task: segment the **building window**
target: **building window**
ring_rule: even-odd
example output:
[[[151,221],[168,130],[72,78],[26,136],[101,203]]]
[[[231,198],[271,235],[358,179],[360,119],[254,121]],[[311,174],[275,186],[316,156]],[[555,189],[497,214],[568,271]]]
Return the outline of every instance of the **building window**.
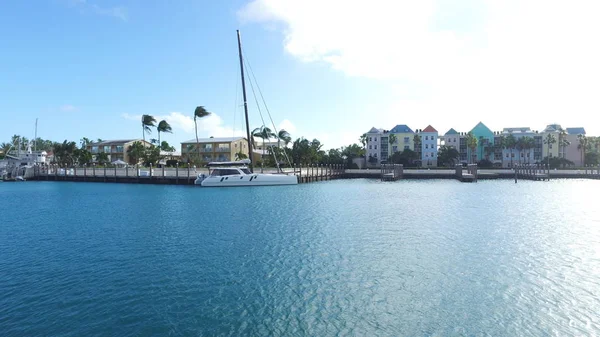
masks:
[[[111,148],[110,146],[104,146],[103,148],[103,152],[108,153],[110,152]]]
[[[123,146],[116,146],[116,152],[118,153],[122,153],[123,151]]]
[[[404,137],[404,143],[409,143],[409,137]]]
[[[372,137],[369,137],[369,141],[372,141]]]
[[[407,146],[406,144],[404,147],[404,150],[408,150],[409,148],[408,144]]]
[[[375,152],[374,157],[377,158],[377,153],[376,154]]]
[[[377,149],[377,145],[374,145],[374,149]]]
[[[377,141],[377,137],[373,137],[373,139],[376,143]]]
[[[369,149],[372,149],[372,145],[369,145]]]
[[[393,152],[397,152],[398,151],[398,147],[397,146],[393,146]]]

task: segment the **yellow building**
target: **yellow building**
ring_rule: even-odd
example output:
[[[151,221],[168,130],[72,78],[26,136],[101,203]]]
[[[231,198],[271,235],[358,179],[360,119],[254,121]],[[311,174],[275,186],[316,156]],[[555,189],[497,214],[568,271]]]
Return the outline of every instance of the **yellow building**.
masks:
[[[203,162],[226,161],[230,161],[239,159],[237,155],[239,153],[243,154],[247,159],[249,153],[248,148],[248,143],[245,137],[228,137],[216,138],[212,137],[210,138],[202,138],[197,141],[194,139],[181,143],[181,154],[183,161],[191,161],[198,156],[198,147],[199,145],[200,159]]]
[[[550,155],[550,157],[565,157],[559,145],[560,131],[563,128],[557,124],[551,124],[546,127],[543,132],[543,136],[542,138],[543,142],[542,159]],[[552,144],[547,144],[548,135],[552,135],[556,142]]]
[[[389,151],[388,149],[390,155],[396,152],[401,152],[407,149],[414,150],[414,138],[415,132],[406,125],[397,125],[389,131],[389,134],[393,134],[396,138],[394,142],[390,142]]]

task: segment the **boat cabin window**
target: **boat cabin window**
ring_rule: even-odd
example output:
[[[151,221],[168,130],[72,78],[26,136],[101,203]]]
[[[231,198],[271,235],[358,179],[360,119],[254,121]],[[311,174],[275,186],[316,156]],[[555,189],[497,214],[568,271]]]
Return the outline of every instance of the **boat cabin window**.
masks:
[[[214,176],[223,176],[240,175],[239,171],[236,169],[217,169],[213,170],[211,175]]]
[[[244,173],[249,175],[252,173],[248,170],[250,169],[245,168],[241,168],[243,169],[239,169]]]

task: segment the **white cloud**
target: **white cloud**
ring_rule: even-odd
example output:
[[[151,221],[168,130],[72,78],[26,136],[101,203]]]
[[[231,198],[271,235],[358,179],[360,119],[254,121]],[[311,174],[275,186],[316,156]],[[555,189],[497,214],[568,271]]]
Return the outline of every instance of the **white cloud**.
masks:
[[[78,108],[72,105],[66,104],[67,105],[63,105],[58,109],[63,112],[73,112],[78,110]]]
[[[217,137],[225,137],[240,136],[245,137],[245,130],[235,130],[231,127],[225,125],[221,117],[214,113],[197,121],[198,127],[198,133],[199,137],[208,137],[212,136]],[[178,112],[171,112],[165,115],[153,115],[157,121],[166,120],[172,127],[175,132],[182,132],[189,135],[190,139],[195,133],[195,127],[193,117],[189,115]],[[122,114],[122,117],[129,120],[141,121],[141,115]]]
[[[591,132],[600,133],[598,127],[600,104],[597,96],[600,91],[600,44],[596,43],[600,25],[597,15],[600,10],[600,2],[593,0],[578,0],[571,2],[552,0],[472,0],[474,13],[469,13],[461,3],[441,0],[376,0],[367,2],[340,0],[253,0],[238,12],[243,21],[278,25],[284,36],[284,50],[304,62],[322,62],[349,76],[379,79],[397,88],[396,103],[389,107],[390,111],[374,112],[365,121],[364,130],[352,130],[359,134],[372,126],[388,128],[398,123],[413,123],[413,128],[422,128],[431,123],[441,132],[450,127],[469,128],[481,120],[493,128],[524,125],[539,129],[546,124],[557,122],[567,126],[584,126]],[[388,116],[391,111],[397,116]]]
[[[128,16],[127,9],[121,6],[107,7],[103,7],[98,5],[94,3],[89,2],[86,0],[67,0],[67,3],[72,7],[78,8],[82,12],[91,12],[98,15],[108,16],[116,18],[123,21],[128,21]]]
[[[290,121],[288,119],[284,119],[278,126],[278,131],[283,129],[284,130],[285,130],[293,136],[296,131],[297,130],[295,125]]]

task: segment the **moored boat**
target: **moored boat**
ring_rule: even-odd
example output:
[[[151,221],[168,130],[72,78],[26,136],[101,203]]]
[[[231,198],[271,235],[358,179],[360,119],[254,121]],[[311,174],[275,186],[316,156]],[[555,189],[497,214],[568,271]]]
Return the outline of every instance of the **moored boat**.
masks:
[[[207,165],[209,169],[209,175],[199,174],[194,184],[206,187],[223,187],[246,186],[266,186],[289,185],[298,185],[298,179],[296,175],[290,174],[252,173],[247,166],[250,162],[249,160],[231,162],[212,162]]]

